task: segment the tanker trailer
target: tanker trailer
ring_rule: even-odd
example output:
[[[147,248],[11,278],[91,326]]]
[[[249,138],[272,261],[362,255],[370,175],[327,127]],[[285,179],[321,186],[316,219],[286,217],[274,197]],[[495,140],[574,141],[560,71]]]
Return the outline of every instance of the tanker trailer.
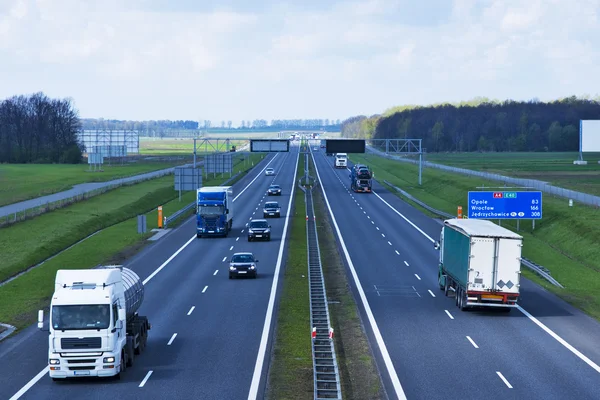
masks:
[[[138,310],[144,300],[144,286],[138,275],[130,269],[117,265],[112,265],[83,270],[57,270],[55,282],[55,291],[51,299],[49,322],[49,375],[54,380],[76,377],[103,377],[114,376],[119,380],[122,372],[133,365],[134,355],[142,352],[146,346],[148,330],[152,329],[147,317],[138,315]],[[38,328],[43,329],[43,310],[39,310]]]

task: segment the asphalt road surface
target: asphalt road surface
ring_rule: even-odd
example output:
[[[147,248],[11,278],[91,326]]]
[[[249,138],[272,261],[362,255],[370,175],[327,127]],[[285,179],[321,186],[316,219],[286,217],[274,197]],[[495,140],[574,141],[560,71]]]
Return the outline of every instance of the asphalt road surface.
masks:
[[[28,200],[0,207],[0,218],[24,211],[30,209],[66,199],[96,190],[100,188],[107,187],[116,184],[121,184],[129,182],[140,181],[150,179],[164,175],[169,172],[174,172],[174,167],[165,169],[113,180],[104,182],[96,182],[74,185],[71,189],[49,195],[43,196]]]
[[[109,398],[180,399],[242,399],[263,397],[273,323],[272,306],[276,297],[281,260],[286,258],[284,227],[288,226],[288,215],[297,167],[298,147],[292,147],[289,153],[270,154],[246,177],[234,185],[234,203],[235,213],[232,231],[227,238],[195,238],[195,218],[190,219],[155,243],[150,245],[126,264],[143,278],[146,287],[145,300],[138,313],[148,316],[152,325],[145,352],[134,359],[133,367],[129,367],[120,381],[108,379],[77,379],[65,382],[52,382],[47,373],[47,333],[30,328],[0,344],[0,398],[45,399],[104,399]],[[262,204],[270,199],[279,201],[282,208],[281,218],[271,219],[272,237],[270,242],[247,242],[247,224],[251,218],[262,218]],[[228,279],[228,261],[232,253],[251,250],[259,261],[257,279]],[[283,191],[282,197],[268,197],[265,192],[271,183],[281,184]],[[266,166],[275,167],[276,176],[264,176]]]
[[[344,248],[351,260],[348,267],[360,283],[365,302],[361,305],[363,316],[390,398],[427,399],[600,399],[600,324],[530,281],[523,278],[520,307],[507,314],[494,310],[461,312],[455,305],[454,298],[445,297],[437,282],[439,252],[433,249],[433,241],[438,240],[442,224],[411,207],[375,182],[373,194],[353,193],[349,188],[349,170],[333,168],[333,159],[320,150],[313,153],[319,177],[344,242]]]

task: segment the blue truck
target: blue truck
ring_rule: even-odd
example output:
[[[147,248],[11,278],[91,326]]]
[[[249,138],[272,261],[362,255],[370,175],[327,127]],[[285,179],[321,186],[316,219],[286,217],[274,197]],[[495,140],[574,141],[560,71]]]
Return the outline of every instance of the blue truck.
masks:
[[[196,209],[197,221],[197,238],[204,236],[227,236],[232,227],[234,214],[233,199],[233,191],[231,186],[216,186],[212,187],[203,187],[197,190],[197,205]]]
[[[372,174],[368,167],[358,164],[351,169],[350,177],[351,185],[351,189],[355,192],[359,192],[372,193]]]

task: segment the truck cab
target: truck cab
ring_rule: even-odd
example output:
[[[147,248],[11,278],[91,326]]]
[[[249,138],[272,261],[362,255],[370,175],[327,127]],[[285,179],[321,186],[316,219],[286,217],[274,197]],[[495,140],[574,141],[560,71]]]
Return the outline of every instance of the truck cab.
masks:
[[[197,190],[197,230],[196,235],[198,239],[204,236],[212,236],[216,235],[223,236],[227,236],[232,227],[234,213],[233,212],[233,191],[231,186],[225,186],[221,187],[204,187]]]
[[[334,159],[334,167],[337,168],[347,168],[347,154],[345,153],[336,153]]]

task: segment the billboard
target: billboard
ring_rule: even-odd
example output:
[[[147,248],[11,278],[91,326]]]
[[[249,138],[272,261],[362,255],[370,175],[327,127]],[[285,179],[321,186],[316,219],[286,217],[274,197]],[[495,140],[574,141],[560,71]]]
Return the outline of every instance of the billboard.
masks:
[[[580,120],[580,152],[600,152],[600,120]]]
[[[174,189],[177,191],[194,191],[197,189],[202,187],[202,171],[200,168],[186,167],[175,167],[175,184]]]
[[[326,139],[326,153],[365,153],[365,139]]]
[[[252,139],[250,144],[251,152],[289,152],[289,139]]]

